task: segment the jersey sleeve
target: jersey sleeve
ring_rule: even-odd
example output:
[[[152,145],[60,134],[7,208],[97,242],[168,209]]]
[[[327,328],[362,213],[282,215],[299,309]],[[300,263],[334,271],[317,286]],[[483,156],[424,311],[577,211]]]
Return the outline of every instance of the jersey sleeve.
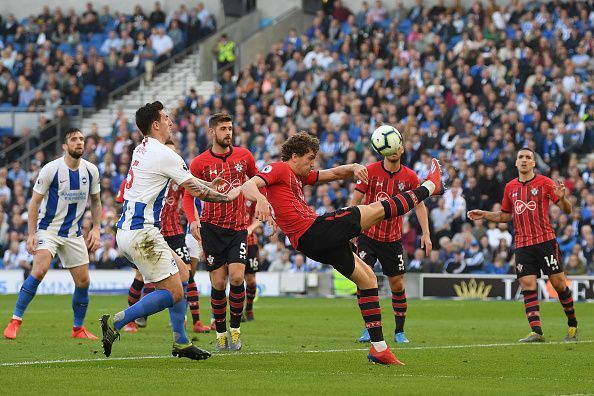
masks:
[[[91,181],[90,192],[91,195],[99,194],[100,192],[100,179],[99,172],[97,166],[93,165],[92,164],[89,171],[91,175],[92,179]]]
[[[45,195],[53,181],[53,179],[56,175],[57,169],[49,166],[46,166],[41,169],[35,184],[32,190],[42,195]]]
[[[192,175],[187,165],[183,159],[176,153],[172,150],[168,149],[167,150],[163,150],[160,165],[160,170],[162,174],[176,182],[179,185],[192,178]]]
[[[281,163],[272,163],[267,165],[255,175],[259,177],[264,180],[266,186],[270,186],[276,184],[281,178],[280,176],[283,172],[285,170]]]
[[[246,173],[249,178],[253,177],[254,176],[258,173],[258,169],[257,169],[255,160],[252,154],[248,150],[247,155],[248,153],[247,164],[247,169]]]
[[[545,197],[549,199],[555,203],[556,205],[560,200],[560,199],[555,193],[555,184],[553,180],[547,177],[545,180],[546,180],[544,184],[545,190]]]
[[[304,186],[305,185],[311,185],[316,184],[319,178],[319,171],[314,171],[312,170],[307,176],[301,179]]]
[[[510,186],[508,183],[505,187],[503,195],[502,204],[502,212],[509,213],[513,212],[512,211],[512,204],[510,196]]]

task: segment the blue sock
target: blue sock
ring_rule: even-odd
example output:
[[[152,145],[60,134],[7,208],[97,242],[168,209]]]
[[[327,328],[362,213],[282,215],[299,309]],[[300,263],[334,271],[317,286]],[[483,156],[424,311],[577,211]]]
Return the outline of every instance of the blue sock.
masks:
[[[37,289],[41,281],[36,279],[31,275],[29,275],[21,287],[15,308],[14,312],[14,316],[22,318],[27,307],[32,300],[36,294]]]
[[[185,316],[187,307],[187,303],[185,295],[187,284],[187,282],[182,282],[183,287],[184,291],[184,298],[173,306],[169,308],[170,320],[172,326],[174,337],[174,342],[181,344],[187,344],[189,341],[186,334],[185,329]]]
[[[125,310],[114,315],[114,325],[117,330],[119,330],[127,324],[138,318],[148,316],[163,310],[166,308],[170,307],[174,304],[173,295],[167,290],[159,289],[145,296],[139,301]]]
[[[88,288],[80,288],[76,287],[72,297],[72,306],[74,314],[74,318],[73,327],[79,327],[83,326],[84,321],[86,314],[87,309],[89,302]]]

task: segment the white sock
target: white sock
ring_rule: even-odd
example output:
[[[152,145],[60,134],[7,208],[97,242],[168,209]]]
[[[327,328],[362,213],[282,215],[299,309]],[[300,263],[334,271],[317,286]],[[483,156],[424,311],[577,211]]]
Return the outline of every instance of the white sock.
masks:
[[[227,336],[227,332],[220,333],[218,332],[216,333],[217,335],[217,339],[223,336]]]
[[[16,319],[17,320],[22,321],[22,318],[15,315],[14,316],[13,314],[12,319]]]
[[[381,352],[387,349],[388,348],[386,343],[385,340],[381,340],[383,341],[375,342],[371,342],[371,343],[378,352]]]
[[[230,326],[230,331],[233,332],[241,333],[240,332],[240,328],[231,328]]]
[[[429,195],[433,194],[436,188],[435,184],[431,181],[430,180],[426,180],[426,181],[422,183],[422,186],[426,187],[429,191]]]

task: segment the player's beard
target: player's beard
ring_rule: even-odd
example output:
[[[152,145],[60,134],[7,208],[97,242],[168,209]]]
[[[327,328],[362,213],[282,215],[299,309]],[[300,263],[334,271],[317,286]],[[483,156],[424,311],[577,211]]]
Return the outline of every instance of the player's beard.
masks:
[[[71,157],[75,159],[79,159],[83,156],[84,152],[84,149],[79,149],[81,150],[76,149],[70,150],[69,148],[68,153]]]
[[[229,140],[227,143],[227,138],[219,139],[215,137],[215,140],[216,144],[225,149],[231,146],[232,144],[232,138],[229,138]]]

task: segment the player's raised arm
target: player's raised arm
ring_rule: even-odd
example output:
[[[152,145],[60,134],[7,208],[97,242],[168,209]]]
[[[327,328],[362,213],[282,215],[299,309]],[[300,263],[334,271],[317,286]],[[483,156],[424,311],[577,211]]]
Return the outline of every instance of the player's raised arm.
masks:
[[[562,180],[556,180],[554,187],[554,193],[558,198],[557,204],[562,210],[566,214],[571,214],[572,210],[571,204],[566,196],[566,188]]]
[[[343,165],[329,169],[319,171],[318,183],[324,183],[338,180],[342,180],[350,178],[355,178],[368,182],[368,172],[366,167],[357,163],[347,165]]]
[[[234,200],[238,197],[239,193],[239,188],[235,188],[230,190],[228,194],[221,194],[216,191],[211,189],[205,185],[200,182],[199,179],[192,177],[181,184],[190,195],[197,197],[204,201],[209,202],[225,203],[230,202]]]
[[[263,222],[270,220],[271,217],[270,206],[266,198],[259,190],[260,188],[265,186],[266,182],[259,176],[255,176],[246,182],[241,186],[241,192],[244,196],[248,200],[256,202],[256,206],[254,214],[255,218]]]

